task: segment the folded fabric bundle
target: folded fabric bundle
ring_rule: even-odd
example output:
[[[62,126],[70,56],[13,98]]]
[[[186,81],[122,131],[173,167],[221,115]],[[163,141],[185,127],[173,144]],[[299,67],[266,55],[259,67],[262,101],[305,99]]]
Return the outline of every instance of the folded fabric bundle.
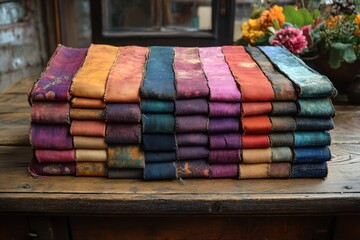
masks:
[[[209,168],[207,161],[209,155],[207,134],[208,130],[209,120],[208,116],[209,112],[208,100],[209,94],[209,88],[201,65],[198,48],[186,48],[176,47],[174,50],[174,62],[173,66],[174,70],[176,91],[175,110],[175,130],[177,145],[176,153],[177,161],[176,165],[178,176],[182,178],[187,178],[208,177]]]
[[[143,137],[142,142],[143,149],[145,153],[145,159],[144,180],[150,180],[176,179],[177,175],[175,163],[176,146],[175,131],[174,102],[176,95],[173,67],[174,51],[173,47],[150,47],[145,76],[140,89],[141,98],[142,126]],[[152,159],[157,154],[164,154],[171,157],[162,160],[158,158]]]
[[[75,165],[76,157],[72,138],[70,134],[70,126],[71,122],[70,113],[70,97],[69,91],[74,76],[79,69],[85,58],[88,49],[69,48],[59,45],[50,60],[47,67],[35,82],[28,96],[31,107],[30,143],[34,149],[34,158],[31,162],[29,168],[32,175],[75,175]]]
[[[218,169],[222,167],[228,168],[227,164],[239,163],[241,159],[240,148],[241,150],[241,141],[239,129],[240,119],[240,105],[241,95],[233,76],[225,60],[221,47],[209,47],[207,48],[199,48],[200,59],[204,73],[207,79],[210,92],[209,105],[209,124],[208,128],[209,136],[209,147],[210,151],[208,160],[210,165],[210,178],[225,177],[237,177],[237,172]],[[234,142],[231,144],[222,144],[221,138],[230,139]],[[211,171],[211,165],[216,163],[218,171]]]
[[[140,98],[139,92],[141,83],[143,79],[143,75],[146,59],[148,55],[148,47],[127,46],[125,47],[120,47],[115,61],[108,76],[104,98],[106,102],[105,116],[106,122],[106,133],[105,140],[108,145],[107,154],[108,152],[107,166],[111,173],[108,178],[142,178],[143,170],[145,166],[145,160],[144,153],[141,147],[141,121]]]
[[[282,47],[250,47],[232,46],[199,48],[169,47],[146,47],[130,46],[118,47],[92,44],[89,49],[68,48],[59,45],[46,68],[34,84],[28,96],[31,107],[31,122],[29,137],[34,155],[28,169],[32,175],[75,175],[81,177],[140,178],[147,180],[158,180],[184,178],[302,178],[327,177],[327,162],[331,159],[329,131],[333,129],[335,111],[330,99],[337,93],[328,79],[307,67],[304,63]]]

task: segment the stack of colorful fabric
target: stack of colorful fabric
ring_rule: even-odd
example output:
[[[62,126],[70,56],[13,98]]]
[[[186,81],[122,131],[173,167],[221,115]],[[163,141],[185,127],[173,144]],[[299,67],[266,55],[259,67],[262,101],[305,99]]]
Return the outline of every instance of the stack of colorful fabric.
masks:
[[[238,164],[241,160],[241,143],[239,127],[240,125],[240,103],[241,95],[227,64],[224,58],[221,47],[212,47],[208,48],[199,48],[200,58],[210,91],[209,102],[209,146],[210,152],[208,161],[210,165],[210,178],[237,177],[238,173]]]
[[[34,175],[75,175],[75,153],[73,145],[73,140],[70,134],[70,95],[69,91],[74,76],[80,67],[86,55],[87,49],[76,49],[59,46],[54,53],[49,62],[47,67],[34,84],[29,94],[29,101],[32,106],[31,115],[30,142],[34,150],[34,158],[29,167],[29,171]]]
[[[106,142],[108,145],[108,178],[142,178],[143,174],[143,170],[145,163],[144,153],[141,147],[141,122],[140,99],[139,91],[143,76],[144,68],[149,48],[132,46],[120,48],[115,62],[108,77],[105,94],[106,108]]]
[[[176,159],[175,119],[174,114],[174,102],[176,94],[174,81],[175,81],[173,69],[173,60],[174,56],[172,47],[150,47],[148,60],[144,80],[140,90],[141,94],[142,129],[143,133],[142,143],[145,154],[145,161],[146,165],[144,171],[144,179],[148,180],[165,179],[176,179],[177,175],[175,163]]]
[[[203,72],[197,48],[182,48],[176,47],[174,50],[174,69],[176,84],[176,93],[177,97],[175,103],[175,128],[177,144],[177,149],[176,154],[178,162],[176,164],[177,171],[180,178],[207,178],[209,175],[208,156],[209,158],[208,139],[208,104],[209,90],[206,79]]]
[[[336,113],[329,97],[337,95],[336,90],[328,78],[320,74],[309,68],[306,64],[283,48],[279,47],[260,47],[261,51],[266,55],[276,69],[281,73],[287,77],[293,82],[298,94],[297,102],[298,108],[298,113],[295,119],[295,131],[292,136],[293,142],[293,163],[290,177],[294,178],[309,177],[323,177],[327,176],[327,161],[331,160],[331,155],[329,147],[331,140],[328,130],[335,128],[332,119]]]
[[[149,180],[188,178],[280,178],[325,177],[327,173],[327,161],[331,160],[329,131],[335,126],[331,118],[336,114],[330,99],[337,92],[327,78],[310,69],[300,60],[281,47],[249,47],[233,46],[198,48],[164,47],[139,47],[135,46],[117,47],[102,45],[91,45],[89,49],[76,49],[59,46],[50,60],[48,66],[34,84],[29,96],[32,107],[30,134],[30,141],[34,149],[34,157],[29,168],[33,175],[69,175],[117,178],[142,178]]]
[[[106,126],[104,114],[105,104],[104,100],[105,88],[110,70],[117,56],[118,48],[105,45],[91,45],[87,53],[84,63],[74,78],[71,88],[71,95],[74,96],[71,103],[70,116],[72,120],[71,125],[70,133],[73,137],[76,154],[76,176],[107,176],[107,145],[105,142]]]

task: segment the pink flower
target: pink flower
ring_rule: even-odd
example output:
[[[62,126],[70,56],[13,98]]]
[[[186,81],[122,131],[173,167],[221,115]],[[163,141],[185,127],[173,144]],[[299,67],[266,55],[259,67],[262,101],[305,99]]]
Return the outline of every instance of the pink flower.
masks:
[[[313,43],[311,36],[311,32],[312,28],[311,25],[306,25],[308,26],[303,26],[301,29],[301,30],[303,34],[306,38],[307,44],[307,48],[312,47]]]
[[[301,30],[291,27],[286,27],[275,32],[275,37],[270,43],[273,45],[281,45],[288,49],[291,53],[297,54],[301,53],[303,49],[307,47],[307,41]]]

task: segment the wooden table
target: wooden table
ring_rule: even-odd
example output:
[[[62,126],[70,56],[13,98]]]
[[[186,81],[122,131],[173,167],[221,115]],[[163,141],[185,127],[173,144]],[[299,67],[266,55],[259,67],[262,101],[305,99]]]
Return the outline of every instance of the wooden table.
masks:
[[[331,131],[333,160],[329,163],[329,176],[325,179],[257,180],[197,180],[146,182],[138,180],[114,180],[98,178],[72,177],[45,177],[33,178],[28,175],[27,166],[32,157],[32,152],[28,140],[30,112],[26,94],[32,83],[32,79],[23,79],[0,94],[0,213],[0,239],[23,239],[27,236],[37,239],[75,239],[108,239],[115,236],[125,239],[285,239],[360,239],[360,106],[336,105],[337,115],[335,119],[336,129]]]

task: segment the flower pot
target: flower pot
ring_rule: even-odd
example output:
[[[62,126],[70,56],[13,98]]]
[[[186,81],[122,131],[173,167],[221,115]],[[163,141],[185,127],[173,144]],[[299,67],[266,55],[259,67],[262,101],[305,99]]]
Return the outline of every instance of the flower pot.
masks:
[[[330,67],[328,63],[328,59],[325,57],[316,55],[318,56],[302,58],[303,61],[309,66],[318,72],[328,77],[332,82],[334,86],[338,91],[339,93],[348,95],[350,101],[353,103],[360,104],[360,62],[359,60],[354,63],[348,64],[350,63],[343,62],[340,68],[335,69]]]

